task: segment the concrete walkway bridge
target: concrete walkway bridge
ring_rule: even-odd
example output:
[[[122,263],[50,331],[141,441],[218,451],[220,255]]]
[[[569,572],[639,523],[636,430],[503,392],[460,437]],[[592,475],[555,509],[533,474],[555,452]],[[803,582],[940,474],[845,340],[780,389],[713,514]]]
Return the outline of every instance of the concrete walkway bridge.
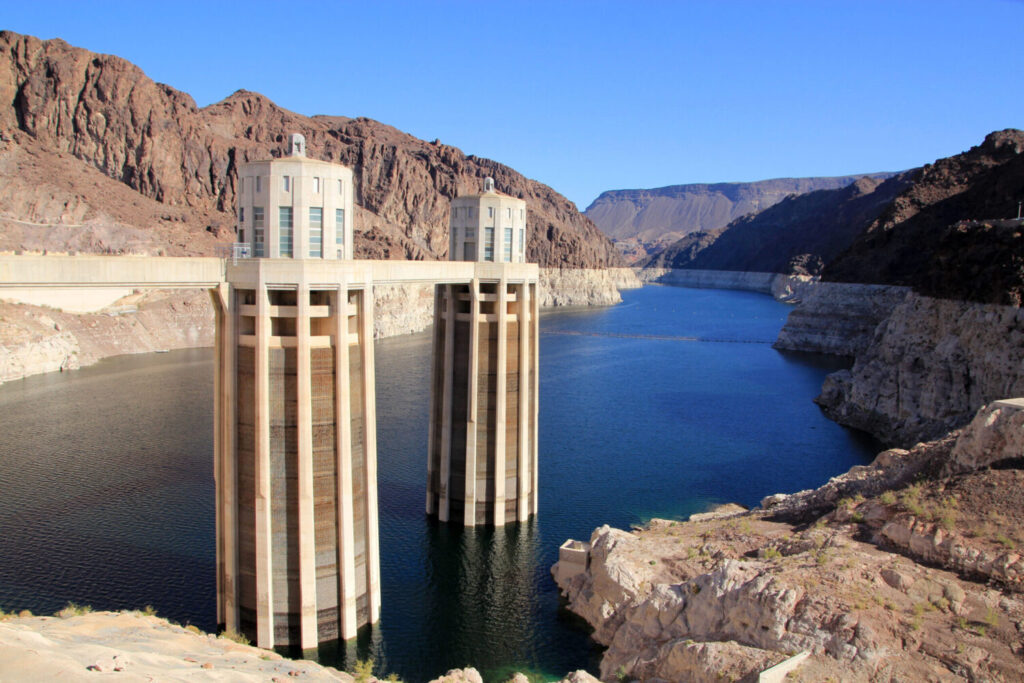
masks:
[[[194,288],[210,290],[216,310],[214,468],[216,483],[218,621],[264,647],[297,646],[309,651],[320,642],[354,637],[358,628],[378,621],[380,609],[376,424],[373,334],[374,286],[425,282],[436,286],[429,431],[427,435],[427,514],[466,526],[503,524],[526,520],[537,511],[538,265],[479,261],[414,262],[276,258],[233,259],[118,256],[0,256],[0,291],[16,289],[46,298],[48,292],[99,289]]]

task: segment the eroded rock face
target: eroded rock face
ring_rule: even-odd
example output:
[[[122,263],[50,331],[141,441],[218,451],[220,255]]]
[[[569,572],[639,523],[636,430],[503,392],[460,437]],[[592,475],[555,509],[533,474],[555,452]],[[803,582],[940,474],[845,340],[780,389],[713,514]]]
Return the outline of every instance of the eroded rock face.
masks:
[[[943,300],[910,294],[879,324],[868,346],[858,353],[853,369],[829,375],[817,400],[830,417],[843,424],[867,431],[888,444],[907,445],[937,437],[968,422],[980,406],[1002,397],[1024,395],[1024,308]]]
[[[0,329],[0,383],[44,372],[74,369],[92,364],[103,358],[119,355],[187,348],[212,346],[214,337],[214,314],[209,296],[206,292],[191,290],[162,290],[123,298],[113,306],[94,313],[78,314],[36,306],[0,302],[0,316],[4,317]]]
[[[853,357],[865,350],[869,345],[879,324],[891,314],[896,305],[906,299],[909,292],[908,288],[870,285],[827,283],[818,282],[801,290],[801,303],[791,312],[774,345],[776,349],[811,352]]]
[[[620,289],[639,288],[642,284],[630,268],[593,269],[569,269],[541,268],[539,281],[540,303],[541,307],[609,305],[621,302]]]
[[[1019,461],[1024,458],[1024,400],[1019,398],[996,401],[981,408],[968,426],[963,429],[952,451],[948,471],[952,473],[977,470],[998,463]]]

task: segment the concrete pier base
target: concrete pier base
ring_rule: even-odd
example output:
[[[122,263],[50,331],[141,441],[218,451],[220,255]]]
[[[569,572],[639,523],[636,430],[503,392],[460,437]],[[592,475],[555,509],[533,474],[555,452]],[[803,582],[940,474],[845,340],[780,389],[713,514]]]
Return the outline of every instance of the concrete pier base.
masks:
[[[376,429],[372,326],[373,278],[337,268],[335,283],[312,278],[293,261],[283,265],[263,259],[229,274],[218,330],[217,428],[218,528],[218,613],[225,626],[239,631],[260,647],[298,646],[307,651],[321,642],[355,637],[358,627],[378,621],[380,602],[376,480]]]
[[[493,282],[474,278],[469,284],[437,285],[436,290],[426,512],[443,521],[453,521],[469,526],[525,521],[537,511],[536,487],[537,453],[536,449],[538,352],[537,280],[526,279],[516,282],[503,278]]]

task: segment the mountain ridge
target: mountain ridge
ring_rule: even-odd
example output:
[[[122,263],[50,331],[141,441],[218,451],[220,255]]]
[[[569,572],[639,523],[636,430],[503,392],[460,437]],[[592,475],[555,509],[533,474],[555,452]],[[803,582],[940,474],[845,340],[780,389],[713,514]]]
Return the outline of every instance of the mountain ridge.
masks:
[[[529,202],[527,257],[546,267],[596,268],[619,265],[621,260],[608,239],[561,194],[495,161],[464,154],[457,147],[421,140],[373,119],[325,115],[309,117],[281,108],[260,93],[240,89],[220,101],[199,109],[190,95],[152,80],[137,66],[117,56],[94,53],[57,39],[44,40],[3,30],[0,34],[0,158],[0,178],[33,199],[32,206],[0,206],[6,225],[24,220],[30,207],[36,211],[33,222],[61,225],[62,212],[46,207],[57,189],[30,185],[18,179],[17,162],[25,146],[41,166],[57,166],[56,158],[69,157],[128,187],[157,205],[144,205],[139,223],[123,227],[156,234],[152,244],[142,248],[117,234],[98,240],[80,240],[79,249],[156,251],[164,241],[169,252],[208,254],[216,243],[228,244],[233,238],[237,168],[243,161],[283,155],[288,133],[305,134],[310,156],[349,165],[354,170],[357,200],[355,220],[357,257],[435,259],[446,257],[448,201],[460,193],[478,190],[484,176],[493,176],[498,190]],[[123,201],[100,192],[97,196],[72,196],[96,210],[90,229],[111,231],[100,214],[127,214],[118,207],[105,207],[106,200]],[[49,249],[76,248],[55,237]],[[18,248],[9,238],[1,247]]]
[[[790,195],[847,186],[861,177],[886,178],[894,173],[869,173],[863,175],[793,178],[775,178],[749,182],[696,183],[665,186],[660,188],[611,190],[601,193],[583,212],[589,217],[628,254],[633,254],[637,258],[654,255],[667,245],[693,232],[707,232],[723,227],[741,216],[766,209]]]
[[[789,197],[763,211],[738,218],[723,229],[689,234],[644,264],[652,268],[751,271],[820,275],[826,281],[912,287],[919,294],[940,298],[1019,306],[1024,302],[1024,222],[1013,217],[1024,194],[1024,131],[1009,129],[989,133],[982,143],[964,151],[880,181],[866,177],[844,188]]]

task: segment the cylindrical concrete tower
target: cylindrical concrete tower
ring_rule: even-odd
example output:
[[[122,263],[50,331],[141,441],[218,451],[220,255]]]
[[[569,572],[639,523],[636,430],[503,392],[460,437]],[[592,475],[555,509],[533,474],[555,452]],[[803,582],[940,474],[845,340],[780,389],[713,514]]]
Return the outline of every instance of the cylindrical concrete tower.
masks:
[[[443,521],[458,521],[468,526],[524,521],[537,511],[538,299],[536,280],[515,282],[500,278],[494,281],[475,279],[468,285],[437,285],[435,293],[431,426],[428,461],[427,512]],[[495,193],[492,179],[486,179],[484,194],[460,197],[453,201],[451,224],[453,239],[452,260],[521,261],[523,237],[525,225],[525,201]],[[495,250],[493,235],[507,235],[500,250]],[[477,250],[474,242],[484,230],[484,251]]]
[[[265,162],[241,166],[240,175],[253,183],[241,196],[261,198],[263,218],[275,207],[282,222],[263,223],[269,227],[256,245],[270,236],[274,258],[254,258],[227,265],[227,283],[219,293],[217,407],[218,583],[220,623],[243,634],[260,647],[297,646],[308,651],[320,642],[355,637],[358,627],[377,621],[380,606],[373,353],[373,281],[366,268],[324,259],[323,240],[341,241],[319,221],[288,221],[290,232],[284,233],[285,221],[299,207],[301,215],[322,216],[297,194],[322,195],[326,189],[351,198],[351,171],[295,155],[285,163]],[[313,258],[283,258],[289,245],[300,247],[294,253]],[[338,236],[346,223],[339,209]],[[333,208],[330,198],[321,205]]]

